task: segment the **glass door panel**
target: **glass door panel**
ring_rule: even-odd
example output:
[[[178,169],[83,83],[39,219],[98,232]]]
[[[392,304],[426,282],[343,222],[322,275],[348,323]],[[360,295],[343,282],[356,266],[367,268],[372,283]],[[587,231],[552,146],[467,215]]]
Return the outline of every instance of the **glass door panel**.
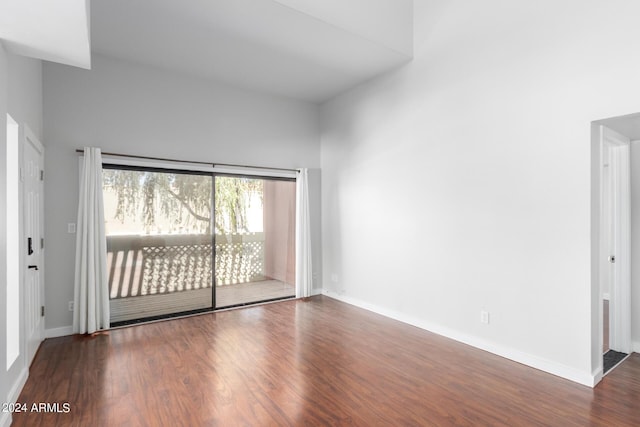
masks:
[[[215,176],[215,231],[216,265],[215,273],[216,283],[215,308],[228,307],[287,298],[295,296],[295,180],[287,180],[231,176]]]
[[[166,316],[171,314],[212,309],[212,258],[213,240],[211,215],[213,176],[205,174],[104,166],[103,175],[104,204],[107,242],[107,264],[109,275],[111,318],[112,323]]]

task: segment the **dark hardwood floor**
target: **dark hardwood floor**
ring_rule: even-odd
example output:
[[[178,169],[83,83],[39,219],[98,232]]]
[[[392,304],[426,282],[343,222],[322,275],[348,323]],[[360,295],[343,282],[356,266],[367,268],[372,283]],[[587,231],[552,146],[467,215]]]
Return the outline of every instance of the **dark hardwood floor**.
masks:
[[[297,300],[120,329],[92,337],[73,336],[46,340],[38,352],[19,402],[70,403],[70,413],[14,413],[14,426],[202,426],[332,425],[537,426],[640,426],[640,356],[634,354],[593,389],[585,387],[405,324],[323,297],[314,297],[305,301]]]

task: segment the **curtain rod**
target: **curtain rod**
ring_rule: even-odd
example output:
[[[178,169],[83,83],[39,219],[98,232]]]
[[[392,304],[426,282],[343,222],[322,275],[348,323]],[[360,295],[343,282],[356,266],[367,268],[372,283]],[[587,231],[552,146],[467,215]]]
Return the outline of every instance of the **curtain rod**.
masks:
[[[116,153],[102,152],[102,155],[109,156],[148,160],[163,161],[178,163],[186,163],[195,164],[210,165],[213,167],[217,166],[236,167],[248,168],[255,169],[272,170],[293,172],[297,172],[297,169],[292,169],[272,167],[256,166],[233,164],[215,163],[209,162],[195,161],[179,160],[155,157],[122,154]],[[81,149],[75,149],[76,153],[83,154],[85,150]]]

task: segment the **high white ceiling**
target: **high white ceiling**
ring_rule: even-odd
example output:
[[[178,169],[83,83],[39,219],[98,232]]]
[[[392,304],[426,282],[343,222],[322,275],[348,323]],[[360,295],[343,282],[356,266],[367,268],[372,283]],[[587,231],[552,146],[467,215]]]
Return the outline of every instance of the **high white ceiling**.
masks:
[[[190,75],[203,77],[254,90],[316,102],[324,101],[347,89],[411,60],[412,54],[412,0],[97,0],[93,0],[91,6],[91,29],[92,51],[102,55],[147,64]]]
[[[90,69],[91,52],[119,59],[147,64],[190,75],[203,77],[254,90],[321,103],[339,93],[411,60],[413,39],[413,0],[92,0],[90,9],[88,0],[0,0],[0,39],[9,50],[17,54]]]
[[[89,15],[89,0],[0,0],[0,38],[5,46],[12,52],[16,54],[86,68],[90,68]]]

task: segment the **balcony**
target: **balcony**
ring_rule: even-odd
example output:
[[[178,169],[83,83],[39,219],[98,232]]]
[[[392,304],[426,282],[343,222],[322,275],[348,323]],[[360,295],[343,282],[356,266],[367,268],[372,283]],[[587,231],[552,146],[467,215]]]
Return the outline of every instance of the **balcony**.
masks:
[[[212,275],[213,267],[212,236],[200,234],[171,234],[167,235],[115,235],[107,237],[107,263],[109,278],[111,317],[111,323],[180,312],[213,308]],[[265,259],[265,233],[247,233],[243,234],[216,234],[215,239],[216,266],[215,271],[216,286],[215,295],[215,307],[220,308],[262,301],[295,296],[294,280],[289,271],[281,272],[271,271]]]

